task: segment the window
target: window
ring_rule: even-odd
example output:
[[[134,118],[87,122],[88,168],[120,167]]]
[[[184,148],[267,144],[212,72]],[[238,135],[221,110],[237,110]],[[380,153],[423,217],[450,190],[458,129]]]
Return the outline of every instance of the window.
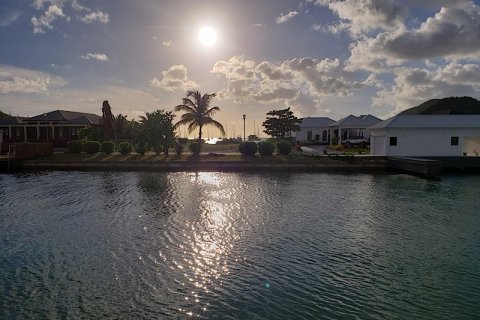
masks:
[[[452,136],[451,139],[451,145],[454,146],[458,146],[459,144],[459,137],[456,137]]]
[[[389,145],[392,146],[397,146],[397,137],[390,137]]]
[[[312,141],[312,131],[310,130],[308,131],[307,132],[307,141]]]

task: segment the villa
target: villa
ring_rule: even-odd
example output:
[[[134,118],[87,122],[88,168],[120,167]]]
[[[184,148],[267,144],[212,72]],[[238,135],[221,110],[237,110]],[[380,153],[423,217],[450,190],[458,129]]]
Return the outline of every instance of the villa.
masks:
[[[330,140],[329,124],[336,122],[328,117],[308,117],[303,119],[300,125],[300,130],[296,132],[296,140],[303,142],[323,143],[328,144]]]
[[[64,147],[69,141],[78,139],[80,129],[95,126],[103,126],[102,117],[94,114],[61,110],[53,111],[32,117],[12,117],[0,120],[0,141],[3,136],[3,142],[52,142],[55,147]]]
[[[382,156],[421,157],[430,156],[434,157],[453,156],[478,156],[480,152],[480,114],[416,115],[400,114],[367,128],[371,133],[371,154]]]

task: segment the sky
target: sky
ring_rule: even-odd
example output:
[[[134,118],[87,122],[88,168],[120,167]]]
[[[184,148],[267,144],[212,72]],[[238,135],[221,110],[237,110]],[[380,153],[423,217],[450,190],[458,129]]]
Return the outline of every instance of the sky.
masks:
[[[348,115],[372,114],[383,119],[430,99],[454,96],[470,96],[480,100],[480,0],[230,0],[175,0],[1,0],[0,5],[0,110],[13,115],[32,116],[58,109],[101,114],[102,101],[108,100],[114,114],[121,113],[132,119],[158,109],[171,110],[180,103],[188,90],[198,90],[203,93],[217,93],[212,105],[222,109],[214,117],[224,125],[228,138],[244,135],[242,114],[246,115],[246,133],[264,136],[262,124],[268,111],[290,107],[297,117],[329,117],[336,120]],[[199,39],[199,31],[206,27],[216,36]],[[209,128],[205,134],[212,138],[219,135],[217,129]],[[181,129],[180,136],[186,136],[186,129]]]

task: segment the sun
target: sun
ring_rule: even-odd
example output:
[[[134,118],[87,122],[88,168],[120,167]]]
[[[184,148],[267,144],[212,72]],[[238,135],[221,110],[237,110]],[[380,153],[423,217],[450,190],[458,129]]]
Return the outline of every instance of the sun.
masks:
[[[211,27],[203,27],[199,29],[198,38],[200,42],[203,46],[207,46],[207,47],[215,45],[217,40],[217,34],[216,30]]]

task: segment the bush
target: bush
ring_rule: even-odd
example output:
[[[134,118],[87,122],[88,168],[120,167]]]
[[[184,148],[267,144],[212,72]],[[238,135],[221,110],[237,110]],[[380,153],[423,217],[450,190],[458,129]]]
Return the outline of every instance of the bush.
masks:
[[[147,150],[147,146],[146,143],[143,143],[141,142],[136,144],[134,150],[135,148],[135,152],[141,155],[144,155]]]
[[[272,155],[274,151],[275,147],[274,144],[268,141],[263,141],[258,143],[258,151],[262,157],[267,157]]]
[[[128,154],[132,152],[132,145],[128,142],[120,142],[118,145],[118,151],[123,155],[124,155]]]
[[[175,151],[177,155],[181,155],[183,153],[184,149],[184,145],[179,143],[176,143],[174,147],[175,149]]]
[[[254,142],[249,141],[240,143],[239,147],[239,151],[243,154],[247,156],[251,156],[255,154],[257,151],[257,144]]]
[[[114,142],[110,141],[104,141],[101,146],[101,150],[106,154],[110,154],[114,152],[115,146]]]
[[[82,141],[78,140],[73,140],[69,142],[68,141],[67,148],[69,153],[80,153],[82,150]]]
[[[201,150],[201,145],[197,142],[193,142],[189,144],[189,148],[190,152],[194,155],[199,155]]]
[[[96,141],[86,141],[82,144],[82,148],[84,152],[88,154],[92,154],[96,153],[100,151],[101,146],[100,142]]]
[[[280,141],[276,143],[276,147],[279,154],[286,155],[288,155],[291,151],[292,145],[287,141]]]

